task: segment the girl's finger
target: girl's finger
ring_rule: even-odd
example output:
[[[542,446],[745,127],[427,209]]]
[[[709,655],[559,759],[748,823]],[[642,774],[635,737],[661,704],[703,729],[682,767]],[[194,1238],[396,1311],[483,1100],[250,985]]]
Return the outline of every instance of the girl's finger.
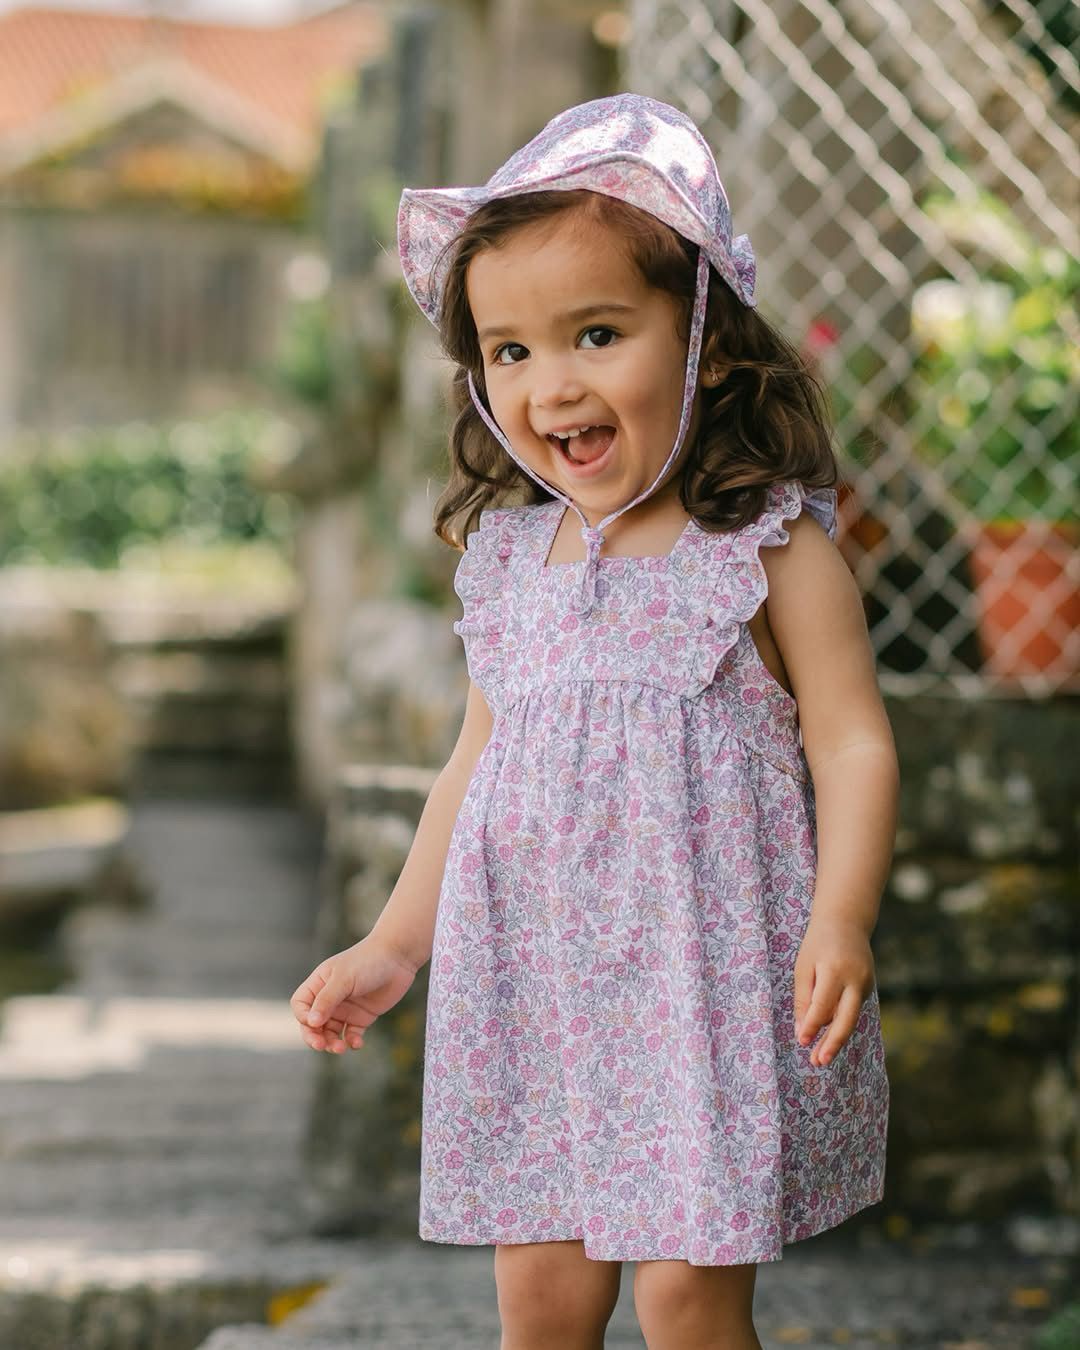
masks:
[[[850,986],[843,993],[827,1034],[814,1049],[811,1056],[811,1063],[825,1065],[829,1064],[849,1038],[857,1022],[861,1001],[858,991]]]
[[[337,1018],[318,1029],[302,1028],[302,1038],[310,1048],[324,1052],[341,1053],[347,1048],[358,1049],[363,1043],[363,1031]]]
[[[831,1019],[831,1010],[828,1005],[828,1001],[823,994],[817,994],[814,998],[799,1028],[798,1035],[799,1042],[804,1046],[810,1044],[823,1026],[827,1025]]]
[[[362,1038],[367,1029],[365,1025],[360,1025],[348,1020],[335,1019],[332,1023],[328,1023],[322,1030],[326,1032],[328,1039],[343,1039],[351,1045],[353,1038],[358,1035]]]

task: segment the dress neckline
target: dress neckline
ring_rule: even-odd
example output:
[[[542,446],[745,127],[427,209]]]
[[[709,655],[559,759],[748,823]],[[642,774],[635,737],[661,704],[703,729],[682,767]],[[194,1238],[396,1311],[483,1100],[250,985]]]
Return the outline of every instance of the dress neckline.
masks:
[[[656,555],[598,555],[597,566],[606,567],[613,564],[643,564],[648,568],[658,568],[670,564],[682,550],[688,546],[690,534],[698,528],[694,516],[690,516],[668,554]],[[546,562],[565,514],[572,508],[555,500],[551,504],[553,508],[562,507],[551,511],[553,526],[541,533],[541,573],[561,573],[574,576],[575,570],[583,567],[586,559],[553,563]]]

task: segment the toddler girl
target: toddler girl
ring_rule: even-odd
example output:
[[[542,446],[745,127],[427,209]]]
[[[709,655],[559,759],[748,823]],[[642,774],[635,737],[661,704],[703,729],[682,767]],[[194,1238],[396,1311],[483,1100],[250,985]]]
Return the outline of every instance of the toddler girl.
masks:
[[[796,352],[754,309],[754,258],[747,236],[732,237],[729,207],[708,145],[684,114],[652,99],[621,94],[562,112],[481,188],[405,191],[398,220],[405,280],[457,365],[451,480],[436,509],[439,537],[465,549],[455,576],[470,682],[462,734],[428,801],[401,878],[369,937],[319,964],[291,999],[307,1045],[341,1052],[402,996],[429,955],[419,1232],[429,1242],[493,1245],[504,1349],[601,1346],[625,1261],[635,1261],[634,1304],[649,1350],[760,1346],[751,1320],[755,1265],[882,1199],[889,1094],[870,941],[894,840],[898,768],[856,587],[834,544],[837,475],[823,395]]]

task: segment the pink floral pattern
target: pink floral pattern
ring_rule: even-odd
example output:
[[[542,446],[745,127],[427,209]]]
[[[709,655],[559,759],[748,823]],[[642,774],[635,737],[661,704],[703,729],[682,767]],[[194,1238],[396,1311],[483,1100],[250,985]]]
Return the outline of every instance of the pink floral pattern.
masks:
[[[733,237],[730,206],[710,147],[692,120],[674,106],[643,95],[622,93],[573,106],[552,118],[531,141],[514,153],[483,186],[405,189],[399,202],[397,238],[404,279],[421,310],[437,325],[449,266],[448,247],[461,232],[474,211],[490,200],[544,190],[587,190],[616,198],[651,213],[704,250],[714,268],[746,305],[752,307],[757,267],[748,235]]]
[[[450,844],[435,929],[427,1010],[419,1236],[435,1243],[490,1244],[580,1239],[592,1260],[682,1259],[699,1266],[780,1260],[783,1245],[817,1234],[882,1198],[889,1096],[876,988],[863,1005],[855,1032],[828,1067],[814,1067],[794,1035],[793,971],[813,895],[816,860],[814,797],[798,730],[796,703],[764,668],[746,624],[767,595],[759,548],[787,543],[785,523],[806,509],[834,535],[836,494],[781,482],[757,522],[733,533],[712,535],[690,520],[669,557],[601,557],[595,607],[582,619],[565,602],[581,563],[544,565],[565,506],[559,502],[486,511],[454,578],[469,669],[492,709],[495,726],[466,791]]]

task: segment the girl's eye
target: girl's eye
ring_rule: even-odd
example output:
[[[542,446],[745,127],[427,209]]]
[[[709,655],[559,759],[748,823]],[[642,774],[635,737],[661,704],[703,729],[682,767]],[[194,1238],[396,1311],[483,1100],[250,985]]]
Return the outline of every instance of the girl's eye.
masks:
[[[513,343],[506,343],[495,350],[492,360],[494,364],[516,364],[522,357],[515,354],[511,360],[503,360],[504,355],[511,353],[527,353],[527,349],[521,344]]]
[[[592,339],[594,345],[598,347],[605,347],[611,345],[611,341],[617,336],[612,329],[605,327],[594,327],[585,331],[582,337]]]
[[[509,360],[502,359],[504,352],[517,351],[528,352],[529,347],[522,347],[520,342],[506,342],[491,352],[491,365],[498,366],[516,366],[523,358],[516,356]],[[582,338],[593,338],[594,333],[602,333],[610,339],[618,338],[614,328],[586,328],[582,334]],[[598,348],[613,346],[611,342],[600,342]]]

